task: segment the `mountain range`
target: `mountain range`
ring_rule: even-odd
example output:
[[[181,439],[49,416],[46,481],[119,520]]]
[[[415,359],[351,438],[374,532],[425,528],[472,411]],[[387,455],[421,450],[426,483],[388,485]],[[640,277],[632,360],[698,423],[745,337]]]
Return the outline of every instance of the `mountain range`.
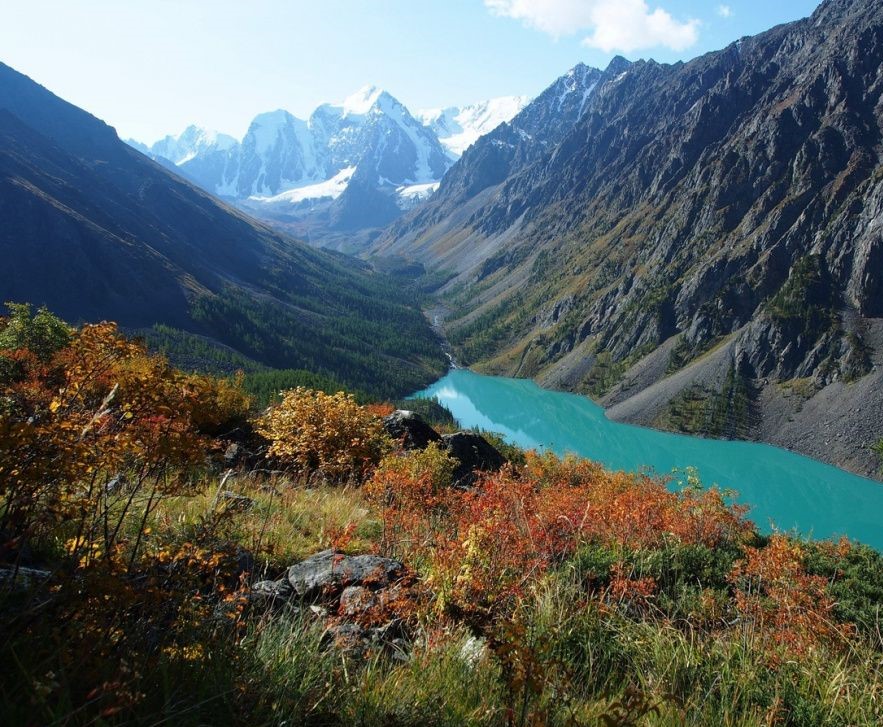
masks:
[[[879,467],[871,448],[883,435],[883,0],[825,0],[809,18],[774,28],[683,64],[614,58],[603,71],[579,63],[534,99],[498,99],[469,107],[411,113],[389,93],[368,86],[341,103],[321,105],[306,121],[280,110],[256,116],[242,141],[193,127],[139,151],[122,143],[111,128],[5,66],[0,66],[0,247],[8,272],[0,282],[3,298],[43,303],[72,321],[114,318],[129,328],[154,331],[164,323],[162,337],[220,360],[229,353],[255,366],[309,369],[385,395],[416,389],[443,369],[442,353],[418,306],[431,304],[459,363],[594,397],[614,419],[681,432],[766,441],[869,475]],[[360,253],[360,259],[317,249],[296,240]]]
[[[529,100],[523,97],[505,97],[469,106],[419,112],[415,116],[387,91],[368,85],[338,104],[322,104],[304,121],[283,110],[259,114],[253,121],[241,142],[232,137],[191,126],[179,135],[165,137],[149,147],[131,139],[129,144],[212,193],[253,214],[320,245],[356,251],[380,228],[431,194],[448,168],[471,143],[518,112]]]
[[[206,360],[187,364],[229,364],[252,370],[264,367],[305,370],[331,377],[353,388],[394,396],[412,391],[444,370],[444,357],[418,306],[399,284],[355,259],[311,248],[264,225],[231,208],[123,143],[112,128],[7,66],[0,64],[0,252],[5,272],[0,278],[0,300],[43,304],[72,323],[113,319],[128,329],[142,331],[176,350],[199,351]],[[194,134],[190,144],[220,150],[226,140]],[[191,154],[180,145],[166,144],[170,155]],[[267,169],[255,184],[271,184]]]
[[[439,291],[448,306],[446,329],[460,361],[488,372],[538,379],[543,385],[589,394],[605,404],[612,418],[679,431],[768,441],[871,475],[878,465],[869,447],[883,435],[883,43],[882,0],[826,0],[809,18],[774,28],[683,64],[614,60],[604,72],[578,66],[506,123],[475,142],[446,174],[436,195],[392,224],[372,246],[372,254],[418,262],[449,281]]]

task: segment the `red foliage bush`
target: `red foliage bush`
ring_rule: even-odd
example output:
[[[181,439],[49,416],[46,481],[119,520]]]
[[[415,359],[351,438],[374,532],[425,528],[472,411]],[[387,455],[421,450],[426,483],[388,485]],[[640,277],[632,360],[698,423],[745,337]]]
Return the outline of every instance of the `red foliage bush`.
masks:
[[[609,472],[596,463],[574,458],[560,459],[551,454],[528,453],[524,468],[507,467],[496,473],[483,475],[474,489],[465,493],[439,485],[437,474],[411,456],[384,463],[376,473],[368,491],[381,496],[388,548],[429,565],[430,576],[445,606],[488,616],[509,611],[541,575],[587,543],[607,544],[638,548],[656,547],[675,542],[711,547],[741,539],[752,529],[741,508],[729,506],[718,490],[670,492],[663,481],[641,476]],[[617,580],[620,597],[632,592],[644,598],[653,590],[651,581],[627,582],[624,576]]]

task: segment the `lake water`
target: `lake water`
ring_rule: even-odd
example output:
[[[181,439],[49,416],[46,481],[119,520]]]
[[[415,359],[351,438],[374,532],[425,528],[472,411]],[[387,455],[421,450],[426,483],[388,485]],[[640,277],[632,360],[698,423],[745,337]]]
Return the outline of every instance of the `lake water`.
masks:
[[[714,484],[737,491],[737,500],[751,507],[749,517],[766,533],[772,529],[793,530],[819,539],[844,535],[883,550],[883,485],[806,457],[764,444],[712,440],[668,433],[614,422],[606,417],[603,409],[586,397],[544,390],[529,380],[484,376],[458,368],[416,396],[434,398],[450,409],[463,427],[477,427],[500,433],[508,441],[528,449],[548,449],[560,455],[571,452],[600,462],[615,470],[650,471],[664,475],[680,470],[674,482],[685,481],[684,468],[696,467],[704,485]]]

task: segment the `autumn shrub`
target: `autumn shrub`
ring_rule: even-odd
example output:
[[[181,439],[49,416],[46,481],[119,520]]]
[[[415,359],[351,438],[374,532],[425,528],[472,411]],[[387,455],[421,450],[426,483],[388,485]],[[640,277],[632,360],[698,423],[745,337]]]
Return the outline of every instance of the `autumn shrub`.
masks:
[[[220,377],[202,374],[181,374],[181,384],[186,390],[188,397],[187,405],[191,422],[198,432],[214,437],[233,434],[237,430],[250,428],[251,398],[244,390],[244,375],[239,371],[233,378]]]
[[[46,336],[37,336],[37,350],[29,349],[34,336],[7,336],[11,328],[29,328],[18,319],[26,313],[20,309],[0,333],[0,340],[20,339],[21,348],[0,349],[0,359],[14,362],[14,372],[3,379],[0,397],[5,403],[0,422],[0,529],[22,546],[27,542],[42,547],[61,542],[72,563],[80,566],[120,557],[128,518],[146,516],[161,497],[189,490],[188,468],[202,464],[211,443],[202,432],[221,428],[229,421],[243,418],[249,404],[235,384],[177,372],[161,357],[149,355],[140,343],[124,338],[112,323],[88,325],[73,331],[45,319],[50,314],[37,312],[32,327],[54,333],[53,345],[46,346]],[[125,546],[130,563],[136,557],[140,536]]]
[[[715,549],[738,543],[751,529],[741,509],[729,506],[718,490],[670,492],[661,480],[606,471],[600,465],[575,458],[560,459],[551,454],[528,453],[523,468],[509,466],[496,473],[485,474],[473,490],[461,493],[439,485],[438,469],[430,463],[435,454],[387,460],[374,475],[370,488],[382,496],[387,541],[398,539],[397,550],[431,563],[430,574],[444,604],[491,617],[511,609],[534,582],[587,544],[613,545],[630,550],[667,547],[679,544]],[[612,564],[606,586],[619,597],[645,597],[656,589],[655,576],[636,572],[620,555]]]
[[[362,480],[390,448],[391,444],[384,432],[380,419],[371,411],[359,405],[352,396],[342,392],[332,395],[299,387],[285,393],[282,402],[268,410],[258,421],[258,431],[270,441],[269,454],[303,474],[317,472],[332,481]]]
[[[827,591],[828,582],[824,577],[809,574],[804,567],[805,552],[801,544],[782,535],[774,535],[764,548],[746,547],[744,558],[735,564],[729,580],[735,587],[735,604],[745,623],[755,628],[760,638],[769,640],[771,646],[781,646],[790,654],[802,655],[822,645],[836,649],[845,647],[854,630],[854,626],[837,622],[834,611],[836,604]]]
[[[391,454],[384,458],[365,487],[366,494],[380,511],[383,524],[381,548],[386,555],[406,557],[415,562],[422,562],[436,547],[438,538],[445,538],[448,534],[450,508],[460,496],[451,490],[453,475],[457,463],[434,441],[426,449]]]

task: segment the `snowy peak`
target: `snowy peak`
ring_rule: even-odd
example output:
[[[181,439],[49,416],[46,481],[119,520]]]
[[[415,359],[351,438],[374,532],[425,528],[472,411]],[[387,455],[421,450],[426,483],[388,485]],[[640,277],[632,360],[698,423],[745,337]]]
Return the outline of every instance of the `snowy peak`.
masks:
[[[323,215],[332,227],[345,219],[349,229],[360,229],[356,223],[361,218],[365,228],[387,223],[434,193],[441,179],[463,151],[482,135],[511,119],[529,102],[526,97],[511,96],[413,115],[404,104],[382,88],[368,84],[340,102],[322,104],[304,121],[281,108],[256,115],[241,141],[193,125],[148,147],[129,142],[144,153],[173,163],[182,174],[209,191],[267,219],[290,221]]]
[[[595,68],[580,63],[561,77],[543,94],[555,107],[559,112],[576,112],[576,118],[581,116],[589,99],[607,72],[603,72]]]
[[[319,107],[310,117],[309,124],[312,134],[328,149],[330,170],[334,171],[351,166],[358,167],[361,179],[373,178],[376,185],[391,187],[438,181],[450,165],[451,161],[435,135],[414,118],[403,104],[387,92],[374,86],[365,86],[340,104],[326,104]]]
[[[453,158],[457,158],[480,137],[491,131],[502,123],[509,121],[529,103],[530,98],[525,96],[505,96],[461,107],[452,107],[419,111],[416,116],[425,126],[432,130]]]
[[[345,99],[339,106],[342,111],[344,116],[355,115],[363,115],[368,113],[383,96],[391,98],[385,91],[373,85],[366,85]]]
[[[558,143],[585,113],[595,92],[615,77],[625,63],[626,69],[629,63],[622,58],[603,71],[580,63],[558,78],[535,99],[528,104],[512,119],[510,124],[515,132],[524,139],[538,142],[538,149],[546,145]]]
[[[233,137],[197,126],[191,125],[177,136],[167,136],[153,144],[148,150],[152,155],[165,158],[179,166],[185,163],[199,154],[214,150],[227,151],[237,146],[238,142]]]

